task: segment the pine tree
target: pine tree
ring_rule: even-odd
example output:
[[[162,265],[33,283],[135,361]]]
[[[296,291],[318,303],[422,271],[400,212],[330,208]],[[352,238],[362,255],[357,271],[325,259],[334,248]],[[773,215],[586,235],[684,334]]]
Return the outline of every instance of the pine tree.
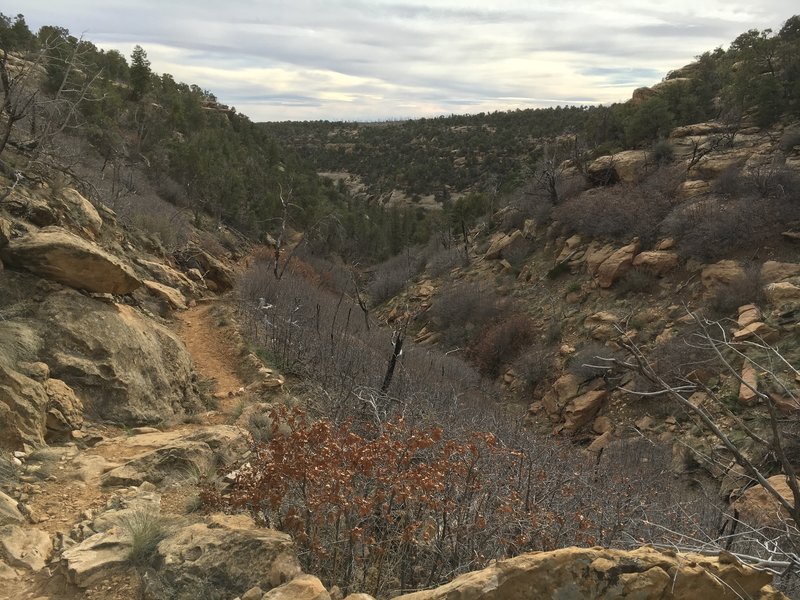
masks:
[[[150,62],[144,49],[140,46],[136,44],[131,55],[131,64],[129,73],[132,99],[137,100],[142,98],[149,88],[151,75]]]

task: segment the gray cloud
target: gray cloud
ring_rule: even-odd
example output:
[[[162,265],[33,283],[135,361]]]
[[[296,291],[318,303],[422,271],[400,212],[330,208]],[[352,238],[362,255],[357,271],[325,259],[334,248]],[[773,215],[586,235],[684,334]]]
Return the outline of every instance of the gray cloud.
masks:
[[[220,99],[256,119],[373,119],[498,110],[569,103],[599,103],[627,99],[634,88],[654,84],[670,70],[684,65],[699,53],[724,45],[748,28],[779,27],[789,15],[783,0],[765,0],[756,4],[735,0],[677,0],[661,5],[622,0],[612,4],[595,0],[565,0],[545,5],[539,1],[508,0],[485,4],[466,4],[461,0],[293,0],[229,0],[224,5],[218,0],[108,0],[99,7],[96,0],[26,0],[22,11],[33,28],[46,24],[62,25],[103,47],[115,47],[128,54],[135,43],[146,48],[155,70],[214,91]]]

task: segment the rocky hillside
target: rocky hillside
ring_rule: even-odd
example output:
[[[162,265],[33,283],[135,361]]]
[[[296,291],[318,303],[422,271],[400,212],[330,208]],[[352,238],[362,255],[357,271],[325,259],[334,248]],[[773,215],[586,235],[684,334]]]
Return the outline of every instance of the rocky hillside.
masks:
[[[253,126],[203,92],[150,73],[133,79],[116,57],[87,46],[90,60],[117,63],[116,106],[84,123],[115,125],[110,139],[91,133],[25,143],[25,129],[8,129],[11,146],[0,149],[0,595],[0,599],[263,599],[476,598],[787,598],[770,584],[796,590],[797,484],[800,348],[797,344],[800,135],[791,89],[777,119],[766,124],[750,96],[741,97],[741,120],[663,121],[659,146],[544,157],[526,186],[509,195],[466,195],[437,217],[369,208],[278,158]],[[24,93],[59,73],[35,68],[42,42],[21,25],[1,69],[29,75]],[[244,139],[270,168],[262,181],[258,160],[237,173],[237,193],[226,197],[215,158]],[[243,224],[257,216],[277,222],[270,248],[256,247],[225,223]],[[126,119],[146,105],[158,136],[135,140],[144,162],[129,153]],[[751,67],[761,38],[744,36],[717,66],[738,57]],[[391,250],[403,252],[367,271],[342,260]],[[286,194],[309,192],[308,215],[292,219]],[[332,205],[341,217],[300,232],[312,213]],[[58,156],[65,145],[88,143],[83,161],[66,165]],[[670,84],[637,93],[633,107],[676,89],[703,90]],[[795,21],[789,21],[774,46],[778,54],[795,41]],[[342,245],[342,231],[367,234],[354,246]],[[161,196],[176,182],[183,187],[171,206]],[[771,76],[787,79],[789,60]],[[270,191],[263,207],[255,201],[258,191]],[[435,231],[433,244],[411,247]],[[113,183],[102,173],[110,161]]]

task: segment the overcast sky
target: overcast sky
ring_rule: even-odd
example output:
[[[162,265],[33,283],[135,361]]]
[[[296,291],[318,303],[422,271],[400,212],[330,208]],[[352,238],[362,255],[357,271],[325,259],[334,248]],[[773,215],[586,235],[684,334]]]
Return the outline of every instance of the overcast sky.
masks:
[[[4,14],[24,13],[31,30],[45,24],[60,25],[104,48],[116,48],[128,56],[135,43],[144,46],[155,72],[167,72],[188,83],[196,83],[255,120],[367,120],[429,116],[568,104],[606,103],[627,99],[635,88],[656,83],[670,70],[690,62],[695,55],[728,43],[747,28],[778,28],[793,13],[786,0],[675,0],[655,2],[644,0],[548,0],[480,2],[448,0],[292,0],[24,0],[21,6],[3,8]]]

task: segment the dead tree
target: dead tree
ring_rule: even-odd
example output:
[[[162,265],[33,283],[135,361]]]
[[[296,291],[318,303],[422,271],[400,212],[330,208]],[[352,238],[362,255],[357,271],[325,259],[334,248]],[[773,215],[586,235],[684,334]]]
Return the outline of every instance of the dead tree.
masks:
[[[785,358],[778,348],[767,343],[762,339],[734,341],[722,323],[705,319],[694,313],[690,313],[698,330],[685,341],[687,345],[709,351],[724,373],[728,374],[741,388],[747,390],[767,408],[769,434],[763,434],[756,431],[730,410],[717,390],[688,376],[672,378],[660,372],[636,344],[628,341],[622,342],[629,355],[627,359],[597,357],[600,364],[618,367],[634,372],[650,384],[652,391],[619,388],[633,396],[665,396],[673,400],[689,414],[697,418],[705,429],[712,433],[749,477],[767,492],[788,517],[782,530],[771,537],[747,524],[739,524],[739,530],[731,535],[748,536],[747,541],[763,548],[772,558],[738,555],[743,561],[776,569],[800,573],[800,555],[797,551],[800,535],[800,488],[796,466],[792,461],[787,448],[787,432],[798,425],[797,418],[789,418],[789,428],[779,413],[775,398],[765,390],[766,386],[758,386],[743,377],[737,365],[750,364],[764,380],[794,407],[800,410],[800,395],[797,384],[800,379],[800,371]],[[772,457],[785,476],[792,498],[786,498],[771,484],[763,465],[756,462],[735,435],[723,427],[720,414],[733,423],[737,431],[747,437],[750,443]],[[711,401],[708,406],[690,399],[695,392],[703,392]]]

